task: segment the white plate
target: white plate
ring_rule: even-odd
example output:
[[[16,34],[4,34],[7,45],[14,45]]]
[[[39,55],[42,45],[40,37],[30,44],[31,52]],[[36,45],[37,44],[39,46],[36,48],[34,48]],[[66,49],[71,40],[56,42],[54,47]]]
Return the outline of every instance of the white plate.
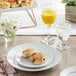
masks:
[[[24,46],[24,48],[28,48],[26,47],[28,46],[24,45],[21,47],[22,49],[21,51],[20,49],[18,54],[16,54],[15,59],[17,63],[21,66],[32,68],[38,68],[46,66],[47,66],[49,63],[50,65],[53,60],[53,56],[50,51],[51,50],[46,50],[45,48],[41,48],[41,46],[30,45],[28,45],[29,49],[31,46],[34,48],[35,48],[36,51],[43,54],[45,57],[45,63],[41,65],[36,65],[32,64],[31,60],[28,58],[22,58],[22,53],[23,49],[22,47]],[[17,48],[19,48],[18,46]],[[46,51],[47,51],[47,52],[46,53]]]
[[[60,76],[76,76],[76,67],[69,67],[71,68],[67,68],[63,70],[60,74]]]
[[[0,12],[4,12],[15,11],[20,10],[24,10],[36,7],[37,6],[37,2],[34,0],[34,1],[33,5],[26,6],[24,7],[20,7],[12,8],[4,9],[0,9]]]
[[[16,68],[20,70],[27,71],[40,71],[52,68],[53,67],[60,63],[61,59],[61,54],[55,49],[48,45],[42,44],[26,43],[28,44],[22,44],[13,48],[8,52],[7,56],[7,60],[9,63],[11,65]],[[48,65],[44,67],[38,68],[30,68],[19,66],[16,62],[14,58],[15,56],[19,51],[19,50],[23,50],[30,47],[30,46],[35,49],[41,48],[40,49],[40,50],[44,49],[47,50],[44,52],[47,52],[48,49],[50,51],[53,56],[53,61]],[[25,47],[24,48],[24,46],[25,46]],[[49,53],[48,54],[49,56]]]

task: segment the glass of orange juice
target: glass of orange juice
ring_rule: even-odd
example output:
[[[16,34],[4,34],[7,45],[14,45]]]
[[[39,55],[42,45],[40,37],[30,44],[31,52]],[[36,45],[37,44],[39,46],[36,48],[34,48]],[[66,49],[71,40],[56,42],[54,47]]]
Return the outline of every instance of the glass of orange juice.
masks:
[[[47,27],[47,32],[48,30],[47,37],[42,40],[42,43],[49,44],[53,44],[55,39],[50,36],[49,30],[51,26],[52,26],[56,19],[57,14],[56,13],[55,6],[53,4],[49,3],[44,5],[43,6],[41,14],[41,17],[43,21]]]

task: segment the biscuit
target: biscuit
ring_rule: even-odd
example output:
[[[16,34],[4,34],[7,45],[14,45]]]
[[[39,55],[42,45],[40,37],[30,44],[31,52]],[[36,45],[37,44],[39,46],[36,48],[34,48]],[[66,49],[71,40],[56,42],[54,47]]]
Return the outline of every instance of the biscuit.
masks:
[[[0,2],[8,2],[8,0],[0,0]]]
[[[26,1],[21,1],[20,5],[18,6],[24,7],[22,6],[26,6]]]
[[[10,7],[13,8],[20,6],[19,5],[17,0],[8,0],[9,4],[10,2]]]
[[[15,2],[14,3],[10,3],[10,7],[13,8],[20,6]]]
[[[21,1],[20,5],[21,7],[31,5],[33,4],[33,0],[24,0],[22,1]]]
[[[10,2],[14,3],[12,2],[17,2],[18,4],[18,0],[8,0],[9,4]]]
[[[31,56],[32,54],[36,53],[36,50],[32,48],[29,48],[22,51],[22,57],[26,58]]]
[[[44,63],[45,63],[45,58],[43,54],[41,53],[35,53],[31,55],[30,58],[32,63],[36,65],[40,65]]]
[[[27,3],[27,5],[33,5],[33,0],[28,0]]]
[[[6,2],[0,2],[0,8],[4,9],[9,8],[10,8],[10,3]]]

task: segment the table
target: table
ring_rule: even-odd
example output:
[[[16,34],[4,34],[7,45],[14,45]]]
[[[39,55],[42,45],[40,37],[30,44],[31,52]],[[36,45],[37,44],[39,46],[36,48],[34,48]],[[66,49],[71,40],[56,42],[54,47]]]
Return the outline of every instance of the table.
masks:
[[[68,43],[70,47],[71,48],[66,51],[60,51],[61,55],[62,55],[62,59],[59,65],[55,66],[54,68],[39,72],[31,72],[21,71],[16,69],[17,73],[16,72],[15,76],[59,76],[60,72],[64,69],[68,67],[75,66],[76,66],[76,36],[71,36],[68,41]],[[40,43],[41,39],[45,36],[16,36],[15,41],[11,43],[9,43],[6,45],[4,40],[4,36],[0,36],[0,55],[5,54],[7,54],[11,48],[12,48],[20,44],[25,43],[33,42],[36,43]]]

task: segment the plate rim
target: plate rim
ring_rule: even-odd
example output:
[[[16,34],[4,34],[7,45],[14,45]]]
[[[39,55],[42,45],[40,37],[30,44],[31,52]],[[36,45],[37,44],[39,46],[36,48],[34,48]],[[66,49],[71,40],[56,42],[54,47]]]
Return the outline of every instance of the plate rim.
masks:
[[[65,69],[61,71],[60,76],[66,76],[64,75],[68,76],[67,75],[75,70],[76,73],[76,66],[72,66],[72,67],[65,68]]]
[[[8,52],[7,56],[7,60],[11,66],[13,66],[15,68],[20,70],[33,72],[46,70],[52,68],[60,63],[62,55],[61,57],[61,53],[51,46],[47,45],[48,46],[54,49],[56,52],[58,56],[58,59],[57,64],[56,62],[55,64],[51,66],[49,65],[45,67],[47,68],[39,69],[32,70],[28,69],[23,69],[25,68],[22,69],[18,67],[16,67],[17,65],[12,62],[13,64],[10,63],[8,57],[8,56],[12,49],[17,47],[21,45],[27,44],[31,44],[30,43],[25,43],[23,44],[21,44],[14,47]],[[42,45],[46,45],[45,44],[37,43],[31,43],[32,44]],[[54,59],[54,61],[55,61],[55,60]],[[50,67],[49,68],[49,66],[50,66]]]

